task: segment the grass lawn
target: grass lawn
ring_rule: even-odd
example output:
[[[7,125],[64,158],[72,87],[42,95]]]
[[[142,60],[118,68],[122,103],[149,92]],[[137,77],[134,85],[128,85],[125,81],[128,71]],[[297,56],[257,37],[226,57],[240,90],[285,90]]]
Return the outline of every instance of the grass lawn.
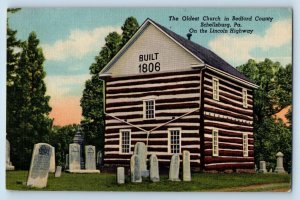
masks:
[[[48,185],[45,189],[40,189],[30,188],[22,184],[26,182],[28,171],[7,171],[6,181],[7,189],[12,190],[36,190],[59,191],[278,191],[282,192],[290,189],[291,174],[210,174],[198,173],[192,174],[192,182],[174,182],[168,181],[168,176],[161,176],[161,181],[157,183],[152,183],[148,180],[144,180],[143,183],[130,183],[130,177],[126,177],[126,184],[121,185],[117,185],[116,180],[116,175],[108,173],[92,174],[76,174],[62,173],[61,178],[54,178],[54,174],[49,174]]]

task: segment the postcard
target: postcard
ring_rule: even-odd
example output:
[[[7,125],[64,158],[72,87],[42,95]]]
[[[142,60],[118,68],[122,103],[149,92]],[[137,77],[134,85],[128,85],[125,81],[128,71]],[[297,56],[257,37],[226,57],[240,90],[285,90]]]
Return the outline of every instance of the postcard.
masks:
[[[292,20],[292,8],[199,8],[7,8],[7,54],[6,189],[11,190],[83,191],[126,191],[241,192],[245,191],[266,192],[291,192],[292,166]]]

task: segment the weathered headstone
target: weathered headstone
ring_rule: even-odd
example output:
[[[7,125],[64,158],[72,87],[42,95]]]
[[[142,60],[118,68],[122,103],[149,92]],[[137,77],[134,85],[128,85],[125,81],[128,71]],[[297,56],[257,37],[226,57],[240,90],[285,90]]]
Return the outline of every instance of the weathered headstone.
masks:
[[[85,169],[88,170],[96,170],[96,159],[95,150],[95,146],[90,145],[86,145],[85,148]]]
[[[186,150],[184,150],[183,153],[183,181],[191,181],[191,177],[190,162],[190,152]]]
[[[276,155],[277,159],[277,164],[274,172],[277,173],[286,173],[283,166],[283,158],[284,154],[280,152],[279,151]]]
[[[254,167],[255,172],[258,172],[258,169],[256,163],[255,165],[255,169]]]
[[[271,167],[269,170],[269,173],[273,173],[273,169]]]
[[[180,160],[180,158],[178,154],[174,154],[171,159],[169,173],[169,180],[174,181],[180,181],[179,176]]]
[[[66,170],[69,169],[69,154],[66,154],[65,161],[65,168]]]
[[[135,145],[134,150],[134,154],[138,156],[140,161],[141,172],[141,176],[144,177],[149,177],[149,170],[147,170],[147,163],[146,165],[147,159],[147,150],[145,144],[142,142],[137,142]]]
[[[55,175],[56,179],[57,178],[61,176],[62,167],[61,166],[57,166],[56,168]]]
[[[50,166],[50,162],[52,151],[51,147],[49,144],[43,143],[39,143],[34,145],[34,150],[33,150],[29,173],[27,181],[27,186],[41,188],[47,187],[47,183]]]
[[[69,145],[69,163],[68,161],[69,168],[68,172],[73,173],[100,173],[100,170],[96,170],[95,152],[95,148],[96,147],[87,145],[86,148],[85,153],[86,161],[85,168],[87,169],[82,169],[81,166],[81,162],[80,158],[81,152],[80,154],[81,149],[79,144],[76,144],[74,143]]]
[[[8,140],[6,140],[6,170],[14,170],[15,168],[12,164],[10,160],[10,144]]]
[[[70,171],[75,170],[79,170],[81,169],[80,164],[80,145],[75,143],[71,143],[73,144],[69,144],[69,169]]]
[[[51,146],[52,154],[51,152],[50,164],[50,168],[49,172],[54,173],[55,171],[55,147]]]
[[[100,167],[102,165],[103,161],[103,156],[101,151],[98,151],[97,154],[96,161],[97,167]]]
[[[260,161],[260,165],[259,172],[262,173],[267,173],[266,164],[266,162],[264,161]]]
[[[136,183],[142,182],[141,171],[141,166],[140,157],[137,155],[132,155],[130,162],[131,179],[131,182]]]
[[[118,167],[117,170],[117,183],[120,184],[124,184],[125,182],[125,172],[124,167]]]
[[[85,165],[83,156],[84,150],[84,136],[81,131],[81,129],[79,126],[78,129],[74,136],[73,141],[73,143],[81,145],[80,146],[80,169],[84,169]]]
[[[159,168],[158,159],[156,155],[155,154],[151,154],[150,159],[150,180],[153,182],[159,182],[160,179],[159,174]]]

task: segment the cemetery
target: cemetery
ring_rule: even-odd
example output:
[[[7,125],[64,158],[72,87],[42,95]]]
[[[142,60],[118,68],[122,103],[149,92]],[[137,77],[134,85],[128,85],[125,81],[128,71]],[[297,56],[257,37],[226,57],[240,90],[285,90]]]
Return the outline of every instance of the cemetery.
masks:
[[[200,173],[192,174],[192,182],[174,181],[169,181],[168,175],[160,175],[160,182],[151,182],[147,179],[141,183],[132,183],[128,174],[125,179],[125,184],[117,184],[117,178],[115,173],[85,174],[78,174],[62,172],[61,177],[55,178],[53,174],[49,174],[47,187],[39,189],[40,188],[32,188],[23,184],[27,179],[28,171],[7,171],[7,190],[32,190],[55,191],[125,191],[129,192],[136,191],[186,191],[184,192],[193,191],[262,191],[288,191],[290,188],[290,174],[268,174],[270,173],[262,174],[228,174],[224,173],[220,174],[208,174]],[[251,186],[256,188],[249,190],[246,189]]]
[[[43,62],[50,58],[44,54],[35,30],[29,34],[28,40],[17,39],[16,31],[7,26],[7,95],[6,190],[71,191],[167,191],[171,192],[212,191],[265,191],[286,192],[291,190],[292,168],[292,82],[292,64],[283,67],[279,62],[266,58],[262,61],[249,60],[239,66],[232,65],[219,55],[196,41],[196,35],[182,33],[166,24],[162,25],[148,17],[140,26],[133,16],[127,18],[121,29],[123,33],[111,32],[104,39],[104,45],[89,68],[91,77],[86,81],[80,102],[81,112],[79,121],[56,124],[58,117],[50,115],[55,113],[50,105],[49,84],[57,81],[44,82],[46,75]],[[286,108],[285,121],[274,116]],[[6,10],[11,15],[24,12],[17,8]],[[68,111],[60,114],[64,119],[74,114]],[[71,80],[76,79],[75,74],[70,74]],[[56,92],[63,87],[54,87]],[[74,84],[70,84],[74,88],[79,89]],[[13,52],[20,47],[20,52]]]
[[[130,166],[118,167],[114,173],[105,171],[100,173],[96,166],[96,150],[94,146],[90,145],[86,145],[84,149],[84,154],[80,153],[81,148],[79,144],[73,143],[69,145],[69,152],[67,162],[65,166],[55,166],[55,150],[51,145],[44,143],[39,143],[34,146],[29,172],[25,171],[13,171],[9,166],[7,169],[7,189],[14,190],[51,190],[56,191],[65,190],[88,191],[232,191],[258,191],[262,190],[271,191],[287,191],[290,186],[290,176],[285,171],[283,165],[283,159],[284,155],[280,152],[276,153],[277,161],[277,165],[273,172],[272,168],[267,170],[265,161],[261,161],[258,170],[256,167],[256,173],[251,174],[247,173],[191,173],[190,164],[190,152],[185,150],[181,161],[179,154],[174,154],[170,160],[169,173],[160,173],[159,161],[154,153],[149,156],[145,143],[139,142],[135,145],[133,154],[130,160]],[[81,155],[85,155],[84,168],[81,167]],[[7,148],[7,163],[9,158],[9,148]],[[251,186],[251,189],[246,189]]]

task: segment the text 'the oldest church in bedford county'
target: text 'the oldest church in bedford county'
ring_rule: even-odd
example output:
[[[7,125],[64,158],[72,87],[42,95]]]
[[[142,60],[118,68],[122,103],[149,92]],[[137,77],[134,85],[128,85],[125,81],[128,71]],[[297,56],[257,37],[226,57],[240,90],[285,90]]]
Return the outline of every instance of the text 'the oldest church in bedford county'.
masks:
[[[179,154],[181,158],[183,150],[189,150],[191,157],[191,168],[196,171],[218,171],[231,170],[239,172],[254,170],[253,105],[253,91],[257,86],[237,70],[211,51],[185,38],[180,36],[148,18],[129,41],[117,54],[100,73],[100,77],[104,82],[105,139],[104,152],[104,166],[129,166],[135,143],[145,142],[149,156],[152,152],[157,155],[160,166],[169,166],[172,154]]]

